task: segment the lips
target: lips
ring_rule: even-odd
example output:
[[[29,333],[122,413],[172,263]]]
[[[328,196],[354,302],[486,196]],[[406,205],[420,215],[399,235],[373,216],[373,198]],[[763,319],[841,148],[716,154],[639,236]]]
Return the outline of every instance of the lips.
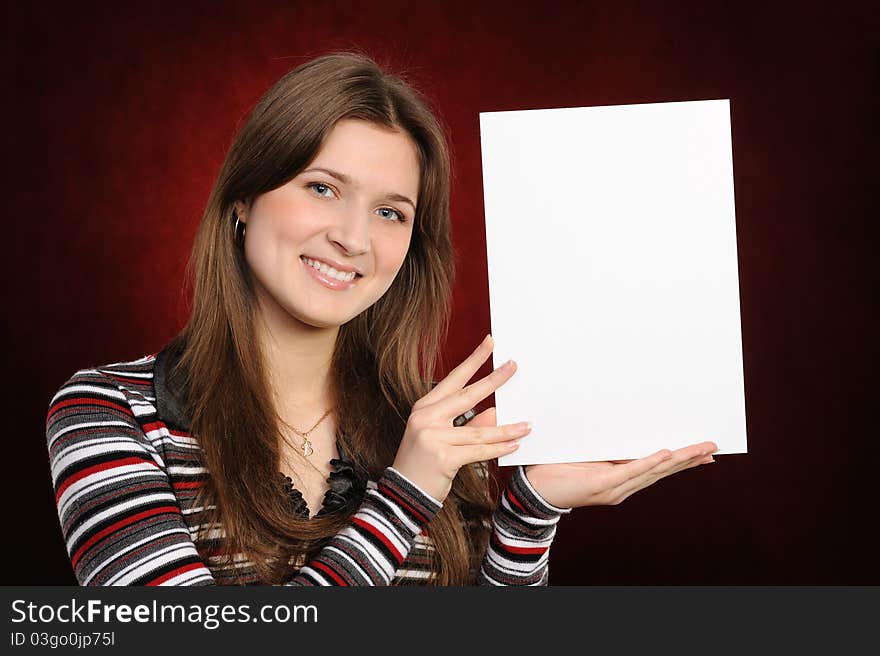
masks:
[[[356,285],[361,277],[356,274],[352,280],[346,281],[336,279],[324,274],[319,270],[307,263],[302,256],[300,260],[308,275],[314,280],[323,286],[332,290],[341,291],[349,289]]]
[[[329,267],[333,268],[337,271],[344,273],[349,273],[353,272],[357,274],[358,277],[362,277],[362,271],[356,267],[343,265],[331,259],[312,256],[306,254],[302,254],[299,259],[309,259],[320,263],[325,264]]]

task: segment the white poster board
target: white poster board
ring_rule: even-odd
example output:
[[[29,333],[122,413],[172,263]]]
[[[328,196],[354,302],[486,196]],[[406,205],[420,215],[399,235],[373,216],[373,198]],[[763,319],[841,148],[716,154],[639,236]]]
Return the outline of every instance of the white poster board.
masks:
[[[715,441],[721,453],[746,453],[746,429],[729,100],[700,101],[480,113],[490,311],[495,367],[512,357],[518,364],[516,375],[495,393],[498,424],[532,420],[534,427],[517,452],[498,461],[505,465],[640,458],[663,448],[673,449],[707,440]]]

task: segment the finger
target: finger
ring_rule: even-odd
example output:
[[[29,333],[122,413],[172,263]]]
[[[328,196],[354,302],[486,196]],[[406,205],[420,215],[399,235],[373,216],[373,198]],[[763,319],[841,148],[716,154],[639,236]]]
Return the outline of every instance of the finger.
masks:
[[[668,461],[672,454],[668,449],[663,449],[641,459],[621,461],[613,467],[609,468],[603,475],[602,485],[608,498],[612,498],[616,494],[634,479],[644,476],[650,471]]]
[[[447,434],[451,437],[447,443],[458,446],[482,444],[488,444],[517,439],[527,436],[531,431],[527,421],[521,423],[498,426],[486,426],[478,427],[466,426],[451,428]]]
[[[627,466],[618,468],[630,478],[639,476],[649,471],[661,463],[666,467],[671,468],[683,462],[699,456],[708,455],[719,449],[714,442],[709,441],[684,447],[673,451],[664,449],[642,459],[626,461],[610,461],[623,464]]]
[[[666,468],[662,468],[657,471],[650,473],[654,481],[695,466],[701,464],[705,456],[699,455],[678,463],[672,467]]]
[[[643,458],[629,461],[617,467],[612,470],[612,476],[609,482],[615,487],[623,485],[633,479],[646,474],[655,468],[662,465],[670,460],[673,454],[669,449],[663,449],[659,451]]]
[[[684,462],[673,469],[651,473],[633,480],[630,484],[623,486],[617,492],[620,502],[637,492],[675,473],[704,464],[703,459],[698,457]]]
[[[618,497],[621,501],[634,493],[651,485],[661,479],[683,470],[699,465],[705,460],[706,456],[699,450],[695,455],[692,450],[680,450],[678,456],[672,456],[654,468],[624,483],[612,492],[612,496]],[[691,456],[686,458],[681,452]]]
[[[704,459],[707,455],[704,447],[700,445],[694,445],[673,452],[671,457],[652,470],[648,472],[647,476],[651,478],[651,482],[658,480],[663,477],[675,473],[696,463]]]
[[[431,406],[433,412],[437,413],[438,418],[442,418],[446,421],[451,421],[456,417],[476,405],[499,388],[511,378],[516,370],[516,362],[508,361],[480,380],[442,399]]]
[[[437,402],[457,391],[462,389],[476,373],[492,352],[494,348],[494,342],[491,335],[487,335],[472,353],[456,367],[426,395],[419,400],[420,405],[429,405]]]
[[[618,467],[613,471],[622,471],[626,477],[609,491],[610,496],[621,501],[636,492],[671,474],[694,465],[699,461],[708,456],[718,448],[714,442],[708,441],[678,449],[671,452],[665,449],[645,458]],[[664,453],[666,457],[659,457]]]
[[[660,473],[667,471],[671,473],[678,470],[684,463],[688,463],[692,460],[702,458],[709,455],[717,449],[717,445],[712,442],[704,442],[702,443],[686,446],[671,452],[671,457],[654,473]]]
[[[668,472],[662,474],[659,478],[667,476],[671,474],[705,464],[708,464],[715,461],[713,456],[711,454],[704,457],[698,457],[691,459]]]
[[[487,444],[482,444],[456,447],[453,451],[452,459],[456,467],[460,468],[472,463],[478,462],[482,462],[500,457],[515,452],[519,447],[519,440],[511,440],[509,441]]]
[[[707,455],[718,449],[714,442],[708,441],[686,446],[673,451],[673,456],[680,455],[690,457],[696,454],[702,454]]]
[[[611,485],[608,493],[611,498],[618,498],[622,500],[636,491],[651,484],[668,473],[673,473],[674,468],[695,459],[704,457],[703,448],[698,449],[692,446],[672,452],[665,449],[645,458],[633,461],[627,464],[616,467],[613,472],[617,475],[610,480]]]
[[[701,451],[707,455],[718,451],[718,445],[712,441],[705,441],[700,443],[688,446],[681,449],[682,451],[686,449],[691,449],[695,451]]]

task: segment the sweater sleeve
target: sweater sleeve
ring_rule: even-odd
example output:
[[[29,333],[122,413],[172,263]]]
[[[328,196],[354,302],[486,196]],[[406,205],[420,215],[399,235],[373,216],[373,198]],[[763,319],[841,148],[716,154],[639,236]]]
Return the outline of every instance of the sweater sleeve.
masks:
[[[492,517],[492,532],[478,578],[478,585],[514,585],[547,586],[549,574],[549,550],[556,533],[556,526],[562,515],[571,512],[572,508],[559,508],[549,503],[540,496],[528,480],[524,467],[520,464],[515,469],[501,497],[499,505]]]
[[[137,422],[134,408],[113,380],[96,370],[82,370],[69,379],[51,400],[45,423],[50,469],[60,524],[73,569],[80,586],[138,585],[199,586],[218,584],[197,552],[161,456]],[[388,585],[413,546],[416,537],[443,506],[389,466],[343,530],[337,535],[285,585]]]

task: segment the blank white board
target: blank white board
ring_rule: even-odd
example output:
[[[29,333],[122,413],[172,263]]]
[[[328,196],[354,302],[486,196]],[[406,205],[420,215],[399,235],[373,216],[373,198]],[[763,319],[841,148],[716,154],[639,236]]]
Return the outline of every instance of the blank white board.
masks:
[[[499,460],[500,465],[628,459],[708,440],[718,443],[720,453],[746,453],[746,428],[729,100],[697,101],[480,113],[480,120],[491,326],[496,366],[511,358],[519,364],[516,375],[495,393],[498,424],[531,421],[535,426],[518,451]]]

